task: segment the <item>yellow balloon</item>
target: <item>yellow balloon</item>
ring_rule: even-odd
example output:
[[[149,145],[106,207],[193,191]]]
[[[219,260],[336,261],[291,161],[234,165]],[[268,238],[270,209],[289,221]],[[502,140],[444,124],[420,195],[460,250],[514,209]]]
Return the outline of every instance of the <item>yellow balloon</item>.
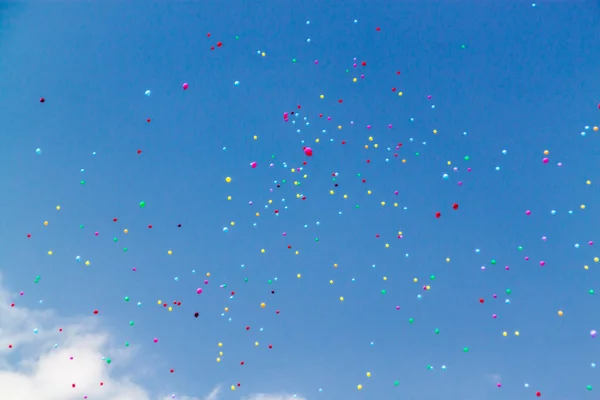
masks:
[[[48,221],[45,221],[44,224],[44,226],[48,226]]]
[[[226,177],[225,180],[227,183],[230,183],[232,179],[230,178],[232,177]]]
[[[371,373],[369,372],[367,372],[366,375],[367,377],[371,377]]]
[[[266,306],[266,302],[265,304],[264,302],[260,304],[261,308],[265,308]]]
[[[558,311],[558,316],[562,317],[563,315],[563,311],[561,310]]]
[[[356,386],[358,387],[357,388],[359,391],[362,390],[363,386],[360,384]]]

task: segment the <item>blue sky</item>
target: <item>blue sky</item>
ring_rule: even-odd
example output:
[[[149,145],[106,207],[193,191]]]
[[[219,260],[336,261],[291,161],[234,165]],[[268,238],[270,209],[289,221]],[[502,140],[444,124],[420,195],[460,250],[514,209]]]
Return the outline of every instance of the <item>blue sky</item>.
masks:
[[[190,400],[389,399],[530,399],[585,399],[598,391],[597,342],[589,332],[600,329],[597,313],[598,246],[597,169],[599,105],[597,2],[465,2],[461,3],[359,2],[217,2],[1,3],[0,10],[1,231],[0,282],[0,396],[22,400],[152,400],[173,398]]]

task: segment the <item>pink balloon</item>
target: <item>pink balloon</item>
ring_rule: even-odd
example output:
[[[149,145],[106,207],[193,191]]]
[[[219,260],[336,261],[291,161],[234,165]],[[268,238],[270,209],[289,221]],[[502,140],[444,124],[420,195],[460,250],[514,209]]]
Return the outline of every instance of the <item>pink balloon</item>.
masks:
[[[313,155],[313,151],[310,147],[306,147],[305,149],[304,147],[304,152],[306,156],[311,157]]]
[[[257,167],[257,163],[256,162],[252,162],[251,165],[252,168],[256,168]]]
[[[187,82],[182,85],[183,90],[187,90],[189,86]]]

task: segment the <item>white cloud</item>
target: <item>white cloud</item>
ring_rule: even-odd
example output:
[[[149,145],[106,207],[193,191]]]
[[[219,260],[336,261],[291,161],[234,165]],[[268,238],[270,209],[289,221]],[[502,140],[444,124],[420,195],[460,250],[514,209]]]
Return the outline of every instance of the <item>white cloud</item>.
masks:
[[[59,315],[54,311],[41,311],[24,308],[18,304],[11,308],[10,301],[11,297],[4,287],[0,274],[0,399],[31,400],[83,400],[85,395],[91,400],[172,400],[171,396],[152,394],[146,389],[120,370],[118,377],[110,373],[115,367],[107,364],[102,358],[109,354],[122,364],[135,361],[136,349],[131,347],[126,350],[111,348],[110,333],[97,323],[97,319],[88,317],[68,318]],[[282,394],[253,394],[244,400],[307,400],[300,397]],[[222,386],[218,385],[205,397],[176,396],[176,400],[219,400]],[[135,369],[137,374],[142,371]],[[55,348],[55,343],[61,344]]]
[[[4,288],[0,276],[0,397],[24,400],[80,400],[87,396],[95,400],[150,400],[150,395],[146,390],[126,376],[116,378],[109,375],[108,363],[102,361],[109,337],[108,332],[101,330],[94,319],[86,318],[69,319],[59,317],[54,311],[37,311],[21,307],[17,304],[12,308],[8,302],[10,297]],[[113,355],[118,356],[121,362],[136,351],[123,353],[111,350]],[[55,348],[55,343],[61,344]]]

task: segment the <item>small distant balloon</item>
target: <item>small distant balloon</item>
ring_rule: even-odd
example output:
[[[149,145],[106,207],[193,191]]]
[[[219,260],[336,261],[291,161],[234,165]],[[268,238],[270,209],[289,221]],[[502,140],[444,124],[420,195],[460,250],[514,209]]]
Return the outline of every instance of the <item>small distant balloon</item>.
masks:
[[[150,90],[146,90],[145,92],[145,96],[148,97],[150,97],[151,93],[151,92]]]
[[[187,82],[182,85],[183,90],[187,90],[189,88],[189,84]]]

